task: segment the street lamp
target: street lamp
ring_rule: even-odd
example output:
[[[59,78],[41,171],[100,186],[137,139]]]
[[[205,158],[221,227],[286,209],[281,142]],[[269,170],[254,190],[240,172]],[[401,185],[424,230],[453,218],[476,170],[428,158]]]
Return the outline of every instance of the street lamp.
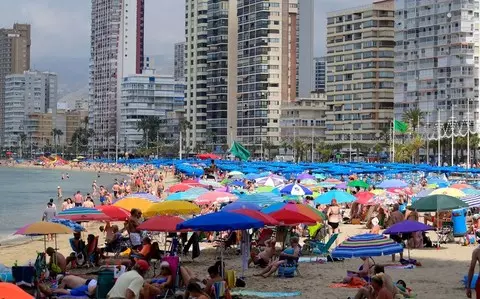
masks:
[[[452,112],[451,121],[451,166],[455,165],[454,164],[454,157],[453,153],[454,149],[454,109],[455,105],[452,105],[451,114]]]

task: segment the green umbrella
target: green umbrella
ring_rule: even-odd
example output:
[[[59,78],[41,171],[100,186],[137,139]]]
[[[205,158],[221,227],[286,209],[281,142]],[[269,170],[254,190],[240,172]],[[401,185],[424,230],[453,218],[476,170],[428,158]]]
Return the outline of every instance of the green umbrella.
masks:
[[[460,208],[464,208],[468,207],[468,204],[461,200],[455,197],[441,194],[437,195],[430,195],[419,199],[412,204],[408,209],[415,210],[421,212],[429,212],[446,211]]]
[[[355,180],[348,183],[349,188],[350,187],[351,187],[368,188],[369,186],[366,182],[359,180]]]

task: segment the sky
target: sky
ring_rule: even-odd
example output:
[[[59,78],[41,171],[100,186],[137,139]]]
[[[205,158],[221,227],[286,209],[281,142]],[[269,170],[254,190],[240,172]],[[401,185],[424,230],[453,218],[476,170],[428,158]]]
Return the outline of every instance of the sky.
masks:
[[[88,57],[90,40],[90,12],[91,0],[0,0],[0,27],[11,27],[14,22],[20,23],[24,22],[32,24],[32,43],[31,54],[33,58],[44,57]],[[145,51],[147,55],[173,55],[173,44],[184,40],[184,0],[145,0]],[[315,0],[315,55],[320,56],[324,54],[326,18],[326,12],[372,3],[372,0]]]

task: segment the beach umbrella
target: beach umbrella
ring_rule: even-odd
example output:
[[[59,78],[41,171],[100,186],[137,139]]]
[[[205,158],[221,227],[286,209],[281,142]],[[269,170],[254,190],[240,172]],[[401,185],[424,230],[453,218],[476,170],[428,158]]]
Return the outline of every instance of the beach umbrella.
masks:
[[[363,191],[365,192],[360,192],[356,194],[355,195],[356,199],[355,202],[361,204],[365,205],[366,204],[375,196],[375,194],[367,191]]]
[[[215,154],[211,153],[205,153],[201,154],[197,154],[197,156],[196,157],[202,160],[216,160],[221,159],[221,157]]]
[[[258,193],[247,195],[241,195],[237,201],[239,203],[251,203],[255,204],[259,206],[265,206],[270,205],[274,203],[283,202],[284,200],[282,197],[276,194],[272,193],[264,192],[266,193]]]
[[[440,188],[431,192],[430,195],[446,195],[456,197],[463,197],[466,195],[461,190],[453,188]]]
[[[403,188],[408,186],[408,182],[407,184],[405,181],[397,179],[388,179],[390,180],[385,180],[378,185],[376,186],[379,188],[385,189],[390,188]]]
[[[451,188],[460,189],[474,189],[474,187],[468,184],[462,183],[455,183],[457,184],[453,184],[449,187]]]
[[[276,187],[283,186],[285,182],[285,178],[275,175],[269,175],[269,176],[256,179],[255,181],[258,186],[263,186]]]
[[[359,180],[353,180],[355,181],[350,181],[347,185],[347,186],[352,187],[356,187],[363,188],[365,189],[369,187],[369,183],[368,185],[366,182]]]
[[[300,184],[307,186],[315,186],[319,183],[314,179],[304,179],[300,181]]]
[[[39,221],[27,225],[18,230],[13,234],[22,235],[39,235],[60,234],[69,234],[73,233],[73,230],[66,226],[61,224],[51,222]]]
[[[167,196],[165,200],[168,201],[192,201],[196,199],[199,195],[185,191],[186,192],[181,192],[173,193]]]
[[[146,193],[140,192],[138,193],[133,193],[129,195],[125,196],[114,201],[114,203],[118,202],[118,201],[126,199],[139,200],[147,200],[153,202],[157,202],[161,201],[161,198],[150,193]]]
[[[65,226],[71,229],[72,231],[77,232],[85,231],[85,228],[81,225],[73,221],[67,219],[53,218],[55,219],[51,219],[50,222],[57,223]]]
[[[236,213],[220,211],[199,216],[183,222],[177,225],[177,230],[185,229],[189,229],[197,231],[219,231],[238,230],[254,228],[260,228],[264,226],[263,222],[254,218],[244,215]]]
[[[130,211],[120,207],[112,205],[101,205],[96,207],[96,209],[102,212],[113,220],[116,221],[123,221],[127,220],[130,216]]]
[[[399,222],[391,226],[382,233],[385,234],[398,234],[407,233],[420,232],[432,230],[435,230],[435,228],[417,221],[409,220],[405,220],[400,222]]]
[[[387,188],[386,191],[391,193],[400,194],[412,195],[412,192],[410,188]]]
[[[461,200],[455,197],[447,195],[440,195],[430,195],[419,199],[412,204],[412,205],[408,207],[411,210],[415,210],[419,212],[431,212],[446,211],[461,208],[468,207],[468,204]]]
[[[80,222],[85,221],[111,221],[112,219],[104,213],[94,208],[78,207],[67,209],[58,213],[57,216],[58,218],[67,219],[74,221]]]
[[[177,232],[177,225],[185,221],[183,218],[176,216],[163,215],[159,215],[151,218],[145,221],[138,226],[138,229],[144,231],[167,232]]]
[[[210,187],[210,186],[214,188],[220,188],[224,186],[219,182],[212,180],[200,180],[198,183],[204,186]],[[186,191],[191,191],[189,190],[188,190]]]
[[[460,199],[468,205],[468,207],[480,207],[480,194],[474,194],[476,195],[472,195],[466,196]]]
[[[466,196],[473,195],[480,195],[480,190],[476,189],[472,189],[468,188],[466,189],[462,189],[462,192],[465,193]]]
[[[386,192],[378,195],[376,195],[365,204],[368,205],[375,205],[379,204],[388,205],[392,205],[396,203],[398,203],[399,197],[399,195],[394,193]]]
[[[201,195],[194,200],[195,203],[199,205],[209,205],[213,203],[222,203],[231,202],[237,200],[237,196],[231,193],[225,192],[212,191]]]
[[[295,184],[291,184],[287,185],[280,190],[280,193],[283,194],[293,195],[297,196],[312,195],[313,193],[311,190],[304,186],[299,184],[293,183]]]
[[[280,222],[284,225],[313,224],[323,221],[326,217],[323,213],[313,208],[308,205],[303,204],[294,202],[287,202],[285,203],[277,203],[270,206],[261,210],[261,212],[268,214],[272,217]]]
[[[356,198],[352,195],[346,192],[337,190],[331,190],[315,198],[314,203],[318,205],[319,204],[329,204],[334,198],[339,204],[343,203],[347,203],[355,201]]]
[[[272,186],[261,186],[255,189],[256,194],[257,193],[261,193],[270,192],[280,195],[279,189]]]
[[[239,171],[232,171],[228,173],[227,172],[227,177],[232,178],[243,179],[245,176],[245,174]]]
[[[169,187],[166,191],[172,193],[180,192],[184,192],[192,188],[194,186],[187,184],[183,183],[179,183],[174,185],[173,185]]]
[[[154,203],[146,199],[134,198],[125,198],[120,200],[119,200],[112,205],[115,206],[120,207],[126,210],[130,211],[134,208],[138,209],[143,213]]]
[[[335,186],[336,189],[340,189],[345,190],[347,189],[347,184],[346,182],[342,182],[336,185]]]
[[[236,210],[229,210],[229,212],[236,213],[237,213],[251,217],[258,220],[262,221],[265,225],[276,226],[280,224],[277,220],[270,216],[257,210],[251,209],[238,209]]]
[[[349,258],[368,257],[390,255],[403,252],[403,247],[393,240],[386,236],[377,234],[362,234],[354,236],[348,238],[336,247],[331,254],[333,258]]]
[[[187,201],[166,201],[164,202],[156,203],[151,205],[144,213],[145,217],[152,217],[158,215],[189,215],[196,214],[200,213],[200,209],[197,205]]]
[[[33,299],[34,297],[26,292],[18,286],[16,284],[5,282],[0,282],[0,298],[11,299]]]
[[[415,193],[414,197],[419,198],[424,197],[429,195],[434,191],[431,189],[426,189],[422,190],[416,194]]]
[[[229,211],[242,209],[255,210],[259,211],[261,208],[260,206],[254,203],[250,203],[245,201],[237,201],[230,204],[229,204],[222,208],[222,211]]]
[[[232,186],[240,187],[242,188],[246,187],[246,186],[245,182],[238,180],[233,180],[235,181],[228,182],[225,184]]]
[[[315,180],[315,176],[312,175],[307,173],[303,173],[297,176],[297,180],[304,180],[308,179]]]
[[[337,185],[343,183],[343,182],[337,179],[333,178],[329,178],[325,180],[324,181],[324,182],[333,183]]]
[[[373,190],[367,191],[374,194],[375,195],[379,195],[383,194],[387,192],[387,190],[380,189],[377,189]]]
[[[324,188],[332,188],[336,186],[338,184],[327,182],[322,182],[318,183],[318,186]]]

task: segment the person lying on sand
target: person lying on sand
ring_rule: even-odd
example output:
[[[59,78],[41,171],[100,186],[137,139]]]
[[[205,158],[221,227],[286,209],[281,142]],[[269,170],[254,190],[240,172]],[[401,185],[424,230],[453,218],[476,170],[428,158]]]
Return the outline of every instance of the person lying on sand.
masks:
[[[253,261],[253,264],[262,268],[266,268],[269,264],[272,258],[275,254],[275,241],[274,239],[270,239],[264,242],[266,246],[265,246],[264,250],[257,254],[256,253],[252,251],[251,256],[250,260],[249,258],[248,267]]]
[[[97,285],[97,281],[94,279],[86,279],[78,276],[72,275],[68,275],[62,278],[60,283],[56,289],[50,289],[48,286],[41,284],[39,286],[40,291],[47,296],[51,296],[55,294],[61,295],[80,296],[87,296],[89,297],[94,295],[96,290]]]
[[[277,270],[280,265],[287,264],[293,264],[297,262],[300,252],[301,248],[299,244],[299,237],[292,237],[290,240],[290,246],[285,249],[280,255],[278,261],[270,262],[268,266],[261,272],[257,274],[254,274],[254,276],[261,276],[265,278],[271,275]]]

